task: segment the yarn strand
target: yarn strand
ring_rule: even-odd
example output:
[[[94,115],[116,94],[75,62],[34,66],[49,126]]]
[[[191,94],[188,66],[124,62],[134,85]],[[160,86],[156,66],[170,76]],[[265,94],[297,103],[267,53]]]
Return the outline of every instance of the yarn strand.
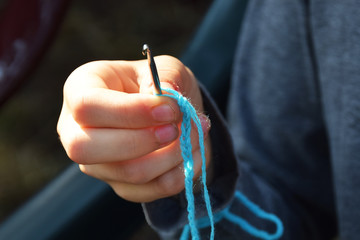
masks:
[[[194,122],[197,128],[199,139],[199,143],[202,161],[202,174],[201,179],[203,187],[203,194],[211,229],[210,239],[213,240],[215,236],[215,230],[213,216],[210,199],[206,183],[206,162],[204,140],[202,128],[200,120],[197,115],[197,112],[188,100],[176,91],[171,89],[163,89],[161,90],[171,94],[162,94],[162,96],[166,96],[177,100],[180,110],[183,114],[183,118],[181,126],[180,146],[183,159],[185,179],[185,194],[188,204],[187,208],[189,225],[190,230],[193,240],[197,240],[200,239],[198,230],[196,225],[195,210],[195,204],[193,192],[193,179],[194,175],[192,151],[191,138],[191,120]]]
[[[184,228],[179,240],[187,240],[190,233],[193,240],[199,240],[200,238],[198,229],[209,227],[211,228],[210,239],[213,240],[215,236],[215,229],[214,224],[224,219],[225,219],[237,225],[252,236],[266,240],[275,240],[281,237],[284,229],[281,220],[275,215],[264,211],[259,206],[252,202],[243,194],[239,191],[235,191],[235,199],[239,200],[242,204],[246,207],[256,216],[274,223],[276,226],[276,232],[272,234],[256,228],[249,223],[244,219],[230,212],[229,206],[226,208],[214,214],[213,215],[209,194],[206,183],[206,162],[204,142],[204,138],[201,123],[196,111],[189,101],[175,90],[165,88],[160,90],[171,94],[162,94],[160,95],[172,98],[176,100],[183,115],[181,126],[180,147],[184,165],[185,185],[185,194],[187,201],[188,223]],[[207,211],[207,216],[197,219],[195,215],[195,203],[193,191],[194,164],[192,155],[191,134],[191,120],[195,123],[198,132],[200,149],[202,161],[202,165],[201,169],[202,173],[201,180],[203,187],[203,196]]]

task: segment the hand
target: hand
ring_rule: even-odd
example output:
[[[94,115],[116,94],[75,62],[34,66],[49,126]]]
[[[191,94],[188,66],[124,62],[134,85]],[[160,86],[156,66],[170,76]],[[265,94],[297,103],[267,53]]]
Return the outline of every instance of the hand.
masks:
[[[136,202],[147,202],[174,195],[182,191],[184,187],[184,178],[181,153],[179,146],[179,130],[181,119],[181,113],[175,101],[167,97],[153,95],[154,88],[149,67],[146,60],[140,61],[99,61],[86,64],[75,70],[66,81],[64,88],[64,101],[57,128],[62,143],[69,157],[78,164],[82,172],[106,182],[111,186],[118,195],[125,199]],[[195,78],[191,71],[175,58],[168,56],[155,57],[162,88],[172,88],[190,99],[192,104],[198,110],[205,137],[205,146],[208,166],[210,161],[211,151],[210,141],[207,136],[210,129],[209,120],[204,114],[201,94]],[[192,131],[192,137],[195,179],[201,175],[201,158],[199,149],[197,131]]]

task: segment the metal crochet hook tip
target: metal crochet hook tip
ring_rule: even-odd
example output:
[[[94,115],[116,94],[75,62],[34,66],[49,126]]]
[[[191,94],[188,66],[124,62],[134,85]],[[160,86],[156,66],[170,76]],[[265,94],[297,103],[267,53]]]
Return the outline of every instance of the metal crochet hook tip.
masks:
[[[144,44],[143,47],[142,54],[147,56],[148,62],[151,72],[151,73],[155,88],[155,91],[157,95],[162,95],[161,87],[160,86],[160,82],[157,70],[154,59],[151,53],[149,46],[146,44]]]

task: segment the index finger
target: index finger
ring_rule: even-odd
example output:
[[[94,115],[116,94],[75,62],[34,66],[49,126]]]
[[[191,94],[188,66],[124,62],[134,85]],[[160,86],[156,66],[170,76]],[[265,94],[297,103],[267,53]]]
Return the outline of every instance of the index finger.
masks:
[[[82,127],[123,128],[145,128],[145,127],[161,125],[168,123],[174,123],[179,121],[180,111],[175,101],[166,97],[156,96],[149,94],[144,94],[134,93],[130,94],[107,89],[100,88],[84,91],[77,98],[73,97],[71,102],[66,102],[75,121]]]
[[[143,67],[147,67],[145,61],[135,61],[131,62],[125,61],[100,61],[88,63],[75,70],[69,77],[64,87],[64,106],[72,115],[76,122],[84,127],[136,128],[140,128],[169,123],[176,122],[180,114],[176,103],[172,100],[148,94],[139,94],[139,77],[138,68]]]

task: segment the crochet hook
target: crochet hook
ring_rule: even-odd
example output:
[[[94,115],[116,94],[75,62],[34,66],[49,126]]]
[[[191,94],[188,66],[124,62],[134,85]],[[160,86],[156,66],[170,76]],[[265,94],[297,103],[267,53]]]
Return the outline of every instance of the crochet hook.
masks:
[[[162,95],[161,87],[160,86],[160,82],[156,66],[155,62],[150,50],[149,46],[146,44],[144,44],[143,47],[142,54],[147,56],[148,62],[151,72],[151,73],[155,88],[155,93],[158,95]]]

